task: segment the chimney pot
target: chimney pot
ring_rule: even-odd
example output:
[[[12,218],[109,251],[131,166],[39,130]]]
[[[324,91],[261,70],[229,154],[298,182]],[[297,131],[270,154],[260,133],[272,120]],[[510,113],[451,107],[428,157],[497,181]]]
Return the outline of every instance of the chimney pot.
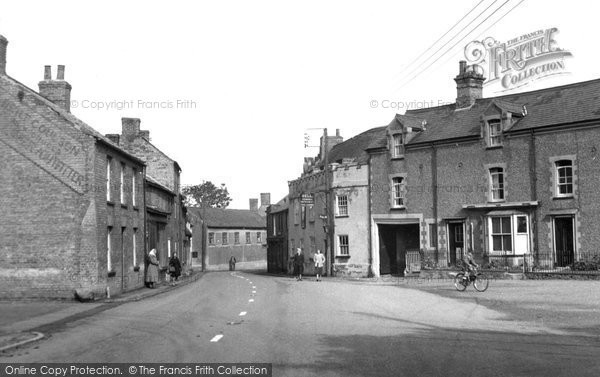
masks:
[[[340,135],[340,129],[336,129],[336,136],[339,137]]]
[[[466,71],[466,62],[465,60],[461,60],[459,63],[459,75],[464,74]]]
[[[63,65],[58,65],[57,76],[57,80],[64,80],[65,75],[65,66]]]
[[[0,34],[0,75],[6,75],[6,62],[7,48],[8,40]]]
[[[44,70],[44,80],[51,80],[51,66],[49,65],[45,65]]]
[[[471,66],[467,68],[466,61],[459,61],[459,69],[460,73],[454,78],[457,88],[456,109],[467,108],[475,104],[476,100],[483,97],[482,91],[483,87],[483,83],[485,80],[482,73],[478,72],[477,67]]]

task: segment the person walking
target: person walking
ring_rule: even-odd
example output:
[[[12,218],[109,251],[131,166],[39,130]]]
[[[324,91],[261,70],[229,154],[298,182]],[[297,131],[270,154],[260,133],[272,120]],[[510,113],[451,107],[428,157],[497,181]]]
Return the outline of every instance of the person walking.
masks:
[[[237,261],[235,257],[235,256],[232,255],[230,258],[229,263],[229,270],[231,271],[235,271],[235,265]]]
[[[159,263],[157,259],[156,253],[156,249],[152,249],[148,255],[148,261],[147,259],[148,265],[146,275],[146,283],[149,288],[155,288],[155,284],[157,283],[158,279],[158,267]]]
[[[317,249],[316,253],[314,257],[314,261],[316,276],[316,281],[321,281],[321,277],[323,273],[324,264],[325,262],[325,258],[324,254],[322,254],[320,249]]]
[[[297,253],[294,257],[294,275],[296,275],[296,279],[301,282],[304,266],[304,255],[302,252],[301,248],[297,248]]]
[[[178,278],[181,274],[181,263],[177,256],[177,253],[173,253],[173,255],[170,260],[169,263],[169,273],[171,281],[171,285],[175,286],[178,279]]]

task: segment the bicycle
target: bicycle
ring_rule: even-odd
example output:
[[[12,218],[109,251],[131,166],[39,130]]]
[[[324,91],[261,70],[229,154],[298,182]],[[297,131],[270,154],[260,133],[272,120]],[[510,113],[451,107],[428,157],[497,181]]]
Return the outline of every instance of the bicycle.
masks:
[[[466,275],[465,272],[460,272],[455,275],[454,280],[454,284],[455,288],[459,291],[465,291],[468,285],[472,284],[475,289],[480,292],[484,292],[489,287],[489,281],[488,277],[484,274],[475,270],[474,270],[472,274]]]

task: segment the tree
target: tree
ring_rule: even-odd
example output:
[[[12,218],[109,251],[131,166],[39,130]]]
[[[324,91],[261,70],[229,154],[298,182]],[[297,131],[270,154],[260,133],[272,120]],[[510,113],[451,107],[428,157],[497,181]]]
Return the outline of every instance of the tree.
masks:
[[[185,195],[185,206],[194,206],[206,208],[208,207],[219,208],[226,208],[232,200],[224,183],[218,187],[209,181],[204,181],[200,184],[196,185],[184,186],[182,189],[182,194]]]

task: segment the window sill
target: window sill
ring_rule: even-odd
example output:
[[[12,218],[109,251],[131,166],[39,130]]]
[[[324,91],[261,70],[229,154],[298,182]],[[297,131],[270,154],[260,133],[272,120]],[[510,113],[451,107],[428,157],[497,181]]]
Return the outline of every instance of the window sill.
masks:
[[[490,145],[486,146],[486,150],[490,150],[499,149],[503,148],[503,145],[497,145],[489,146]]]
[[[392,155],[391,160],[403,160],[405,157],[405,155],[399,155],[397,156],[393,156]]]
[[[126,204],[121,203],[121,208],[126,209],[128,209],[128,205]]]
[[[112,206],[116,205],[115,204],[113,201],[107,200],[107,205]]]
[[[488,200],[488,204],[499,204],[504,203],[507,201],[505,200]]]
[[[404,206],[393,206],[389,209],[394,210],[406,210],[406,206],[402,205]]]
[[[349,253],[348,255],[344,255],[338,254],[340,255],[335,255],[336,258],[350,258],[350,257]]]
[[[571,196],[555,196],[551,199],[554,200],[564,200],[575,199],[575,196],[573,195],[569,195]]]
[[[139,211],[139,206],[135,205],[133,205],[133,210],[138,211]]]
[[[116,275],[116,271],[112,270],[114,271],[108,271],[108,277],[115,277]]]
[[[347,218],[350,216],[348,215],[335,215],[335,218]]]

